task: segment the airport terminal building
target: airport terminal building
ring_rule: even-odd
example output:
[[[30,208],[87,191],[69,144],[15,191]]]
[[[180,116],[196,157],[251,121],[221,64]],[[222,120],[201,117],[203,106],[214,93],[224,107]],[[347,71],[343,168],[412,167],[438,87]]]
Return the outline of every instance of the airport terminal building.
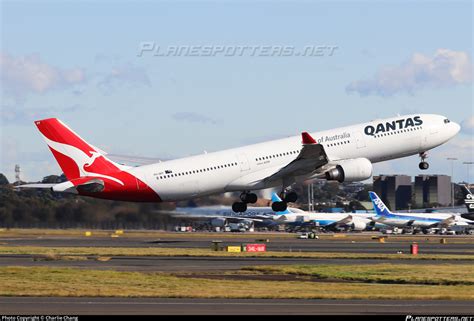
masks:
[[[413,183],[411,177],[407,175],[381,175],[373,177],[373,189],[391,210],[403,210],[418,207],[443,206],[448,206],[451,202],[451,177],[446,175],[417,175]]]

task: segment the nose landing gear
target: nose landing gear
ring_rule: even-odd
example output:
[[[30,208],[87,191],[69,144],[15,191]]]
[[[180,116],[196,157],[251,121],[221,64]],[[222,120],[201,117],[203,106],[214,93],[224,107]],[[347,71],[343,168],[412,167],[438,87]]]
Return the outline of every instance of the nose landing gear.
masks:
[[[421,157],[421,162],[419,164],[419,169],[422,170],[427,170],[429,167],[429,163],[427,162],[425,162],[425,160],[428,156],[426,152],[421,152],[423,153],[419,153],[420,159]]]

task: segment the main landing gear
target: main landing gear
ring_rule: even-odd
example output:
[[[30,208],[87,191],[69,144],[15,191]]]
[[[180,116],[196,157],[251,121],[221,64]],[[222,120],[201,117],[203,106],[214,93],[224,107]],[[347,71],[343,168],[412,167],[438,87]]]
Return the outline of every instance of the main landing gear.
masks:
[[[419,166],[420,170],[427,170],[429,167],[429,163],[427,162],[425,162],[425,160],[428,156],[426,152],[421,152],[423,153],[419,153],[420,159],[421,157],[421,163],[420,161]]]
[[[283,201],[275,202],[272,203],[272,210],[276,212],[281,212],[286,210],[287,208],[287,203],[292,202],[296,202],[297,198],[298,198],[296,193],[295,192],[291,192],[287,193],[283,192],[283,198],[282,196]]]
[[[247,209],[247,204],[249,203],[253,203],[257,202],[257,195],[253,193],[243,192],[240,196],[240,198],[241,202],[237,202],[233,203],[232,208],[232,210],[236,213],[241,213],[246,211]]]

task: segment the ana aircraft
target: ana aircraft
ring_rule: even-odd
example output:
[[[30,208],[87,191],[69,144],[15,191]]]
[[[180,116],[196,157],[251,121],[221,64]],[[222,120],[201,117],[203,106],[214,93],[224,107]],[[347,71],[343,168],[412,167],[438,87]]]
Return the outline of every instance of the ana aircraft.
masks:
[[[64,192],[105,199],[146,202],[178,201],[202,196],[227,192],[241,192],[240,201],[234,203],[232,207],[235,212],[245,212],[249,203],[256,203],[257,195],[251,191],[280,186],[283,200],[272,204],[273,211],[285,211],[288,202],[295,202],[298,196],[290,188],[296,182],[320,178],[342,182],[362,181],[372,177],[372,163],[419,154],[421,161],[419,165],[420,169],[428,169],[427,151],[448,141],[459,132],[460,126],[443,116],[430,114],[416,114],[378,120],[351,126],[310,133],[303,132],[300,137],[296,136],[227,150],[139,166],[126,166],[111,160],[105,152],[85,141],[59,119],[53,118],[34,121],[68,180],[58,184],[30,184],[22,187],[47,187],[56,192]]]
[[[378,196],[375,192],[369,192],[376,214],[377,215],[371,218],[376,222],[391,226],[404,228],[405,227],[415,227],[423,229],[432,228],[444,228],[456,226],[461,226],[467,228],[474,224],[474,222],[463,218],[459,215],[452,213],[392,213]]]

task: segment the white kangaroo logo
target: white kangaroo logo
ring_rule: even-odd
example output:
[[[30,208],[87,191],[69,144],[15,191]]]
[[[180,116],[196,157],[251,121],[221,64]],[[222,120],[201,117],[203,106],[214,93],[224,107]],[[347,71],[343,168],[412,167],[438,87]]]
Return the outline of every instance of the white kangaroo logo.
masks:
[[[87,171],[86,167],[90,167],[94,163],[96,159],[104,156],[99,153],[95,151],[89,151],[93,155],[89,157],[86,153],[79,149],[73,146],[53,141],[44,136],[43,136],[46,141],[48,146],[60,153],[72,158],[78,167],[81,177],[86,176],[94,176],[106,178],[116,182],[123,186],[125,184],[116,178],[110,176],[92,172]]]

